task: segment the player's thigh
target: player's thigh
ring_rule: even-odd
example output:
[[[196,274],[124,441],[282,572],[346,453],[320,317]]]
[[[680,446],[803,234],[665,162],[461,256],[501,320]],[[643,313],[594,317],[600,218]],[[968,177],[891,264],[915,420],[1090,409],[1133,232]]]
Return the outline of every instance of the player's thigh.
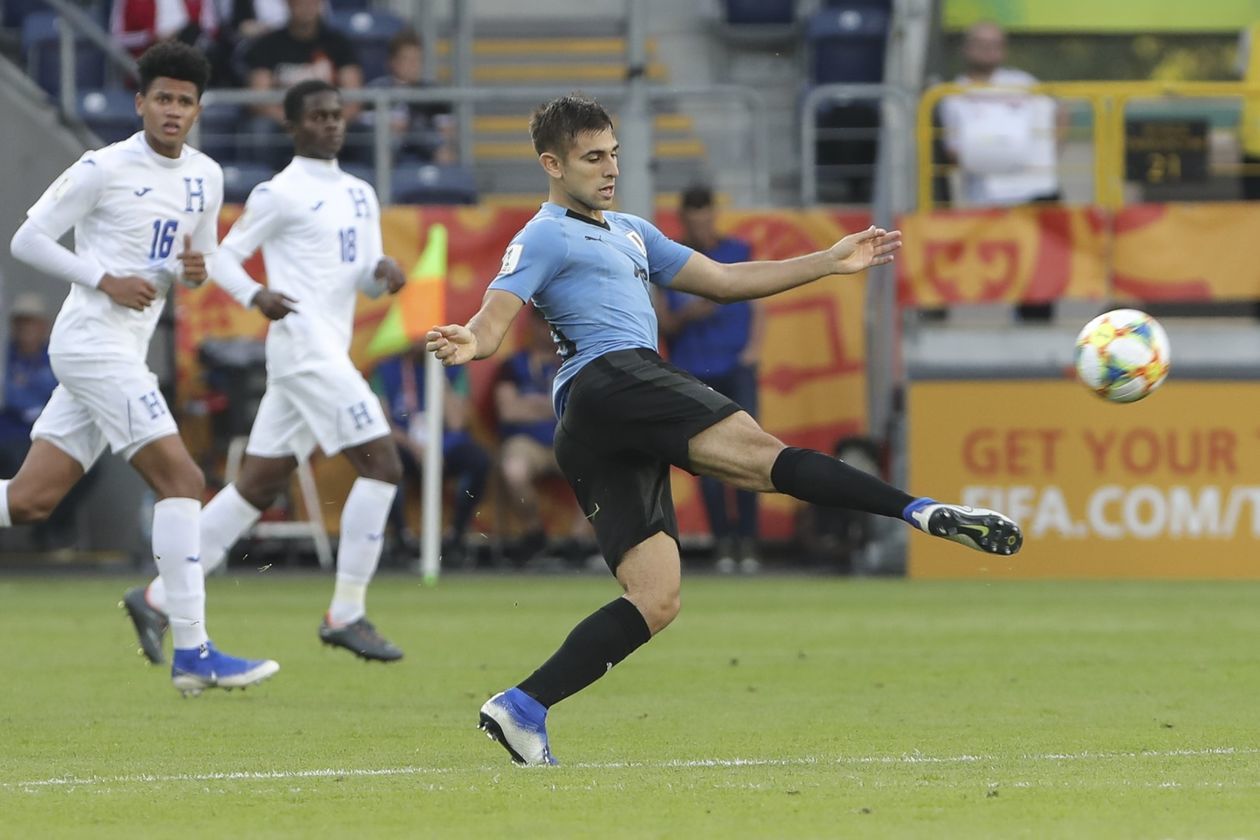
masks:
[[[21,466],[7,487],[7,500],[10,514],[15,524],[45,519],[83,476],[85,472],[83,464],[76,458],[49,440],[37,438],[33,442]]]
[[[159,499],[170,498],[191,498],[201,501],[204,491],[204,476],[178,434],[172,434],[146,443],[129,458],[131,465],[154,491]]]
[[[315,370],[301,372],[279,379],[273,384],[283,388],[288,403],[297,411],[325,454],[330,456],[389,435],[390,427],[377,396],[347,358]]]
[[[31,436],[33,441],[45,440],[58,450],[77,461],[84,472],[90,469],[107,446],[106,440],[87,407],[75,399],[63,385],[58,385],[33,426]]]
[[[616,575],[623,558],[635,547],[661,532],[676,543],[678,530],[670,483],[668,462],[648,453],[634,450],[609,452],[573,436],[572,432],[562,426],[556,431],[555,452],[561,469],[587,519],[595,532],[596,541],[610,569]]]
[[[130,461],[142,449],[157,440],[178,435],[178,430],[155,375],[139,360],[116,357],[90,358],[79,356],[53,356],[52,367],[61,385],[88,414],[113,452]]]
[[[284,379],[269,382],[256,413],[245,450],[245,461],[242,465],[242,479],[251,460],[274,461],[300,460],[306,458],[316,446],[316,440],[303,415],[290,398]],[[255,465],[252,477],[262,480],[262,473],[272,473],[265,465]]]
[[[762,429],[748,413],[740,411],[703,430],[691,438],[688,445],[688,451],[693,471],[731,484],[741,489],[762,492],[774,491],[770,476],[774,462],[785,447],[782,442]]]

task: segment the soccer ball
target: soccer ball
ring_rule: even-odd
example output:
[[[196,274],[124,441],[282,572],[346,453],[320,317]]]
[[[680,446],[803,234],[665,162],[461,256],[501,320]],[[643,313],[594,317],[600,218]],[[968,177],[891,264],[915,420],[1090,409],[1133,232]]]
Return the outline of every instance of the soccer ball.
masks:
[[[1161,325],[1150,315],[1134,309],[1118,309],[1097,316],[1082,329],[1076,341],[1075,362],[1078,377],[1085,386],[1101,397],[1112,402],[1127,403],[1142,399],[1158,388],[1168,374],[1170,363],[1170,346],[1168,337]]]

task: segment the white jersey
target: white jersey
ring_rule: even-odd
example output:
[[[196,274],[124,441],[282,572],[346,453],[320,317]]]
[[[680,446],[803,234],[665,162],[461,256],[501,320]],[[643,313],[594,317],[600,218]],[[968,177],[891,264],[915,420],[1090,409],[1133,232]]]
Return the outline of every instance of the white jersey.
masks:
[[[172,281],[184,273],[177,257],[184,250],[184,236],[191,233],[193,249],[207,255],[215,252],[224,181],[220,166],[206,155],[186,145],[178,159],[165,158],[152,150],[141,132],[125,140],[85,154],[60,177],[28,211],[28,221],[55,240],[74,227],[76,255],[100,269],[89,285],[74,283],[56,319],[50,338],[50,354],[120,356],[143,360]],[[119,306],[93,284],[104,274],[140,276],[157,286],[158,298],[142,312]]]
[[[294,312],[270,325],[265,345],[269,378],[317,368],[336,358],[344,361],[350,348],[357,290],[379,291],[373,274],[382,254],[379,201],[371,185],[342,171],[336,162],[296,156],[284,170],[252,190],[243,213],[221,244],[221,257],[242,263],[261,245],[269,289],[297,300]]]
[[[1057,171],[1057,110],[1054,100],[1046,96],[1022,93],[1017,90],[1038,84],[1037,79],[1026,72],[1010,68],[997,68],[988,80],[995,90],[978,89],[964,94],[946,97],[940,105],[946,145],[958,157],[967,204],[974,206],[1011,205],[1049,196],[1059,190]],[[974,85],[964,74],[954,81],[960,85]]]

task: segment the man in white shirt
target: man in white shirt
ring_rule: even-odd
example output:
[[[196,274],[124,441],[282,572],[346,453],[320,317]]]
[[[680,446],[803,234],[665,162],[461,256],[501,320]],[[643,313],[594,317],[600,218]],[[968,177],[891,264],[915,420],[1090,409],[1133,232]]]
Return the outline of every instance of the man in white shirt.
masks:
[[[200,98],[209,77],[209,64],[199,52],[183,44],[168,42],[151,47],[140,59],[136,105],[144,130],[123,141],[83,155],[34,204],[10,243],[14,257],[73,285],[50,334],[50,359],[59,384],[31,431],[32,447],[15,478],[0,482],[0,527],[44,520],[107,447],[128,460],[156,493],[151,536],[154,558],[168,596],[166,608],[174,643],[172,678],[176,688],[187,695],[206,689],[244,687],[264,680],[279,670],[275,661],[239,659],[219,652],[207,638],[199,529],[204,478],[183,444],[155,375],[145,365],[148,346],[170,286],[177,279],[194,286],[207,279],[205,255],[215,252],[223,178],[220,165],[183,142],[200,112]],[[73,226],[76,250],[66,249],[56,241]],[[161,661],[160,635],[155,658],[151,652],[153,637],[144,639],[151,659]]]
[[[1057,173],[1057,150],[1060,117],[1053,99],[1021,90],[1037,84],[1039,80],[1022,70],[1001,66],[1006,57],[1006,36],[995,22],[979,22],[966,32],[963,48],[965,72],[955,79],[955,84],[991,87],[944,98],[940,111],[946,150],[961,172],[963,197],[967,206],[1008,206],[1040,201],[1058,201],[1060,188]]]
[[[346,122],[338,89],[319,79],[295,84],[285,96],[286,128],[294,139],[295,157],[285,169],[253,190],[242,214],[210,262],[210,275],[242,305],[257,307],[274,320],[266,341],[268,385],[253,425],[240,475],[207,505],[201,526],[206,573],[221,565],[229,549],[288,485],[293,469],[318,445],[328,457],[343,452],[359,474],[343,507],[334,595],[318,632],[324,643],[345,648],[367,660],[400,660],[403,652],[380,635],[366,617],[365,592],[379,561],[387,517],[402,474],[401,460],[379,401],[349,357],[356,293],[397,292],[406,280],[396,261],[382,255],[379,201],[371,185],[342,171],[335,160],[344,143]],[[246,274],[241,264],[261,245],[269,288],[264,289]],[[148,586],[148,602],[161,611],[169,597],[160,578]]]

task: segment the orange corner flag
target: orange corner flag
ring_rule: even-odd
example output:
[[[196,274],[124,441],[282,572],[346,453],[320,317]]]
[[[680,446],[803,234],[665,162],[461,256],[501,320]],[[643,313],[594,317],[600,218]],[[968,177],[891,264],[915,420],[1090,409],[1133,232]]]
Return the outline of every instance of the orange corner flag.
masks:
[[[433,325],[442,323],[445,318],[445,299],[448,250],[447,230],[443,224],[433,224],[427,231],[428,236],[425,248],[408,276],[408,281],[397,294],[395,299],[368,345],[367,354],[373,358],[395,355],[406,350],[420,340]]]

